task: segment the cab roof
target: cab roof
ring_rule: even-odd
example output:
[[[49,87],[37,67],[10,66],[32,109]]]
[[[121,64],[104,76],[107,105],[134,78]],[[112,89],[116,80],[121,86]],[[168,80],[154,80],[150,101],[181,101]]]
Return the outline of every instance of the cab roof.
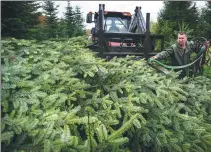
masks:
[[[104,15],[108,17],[131,17],[131,13],[129,12],[123,12],[109,11],[104,11]]]

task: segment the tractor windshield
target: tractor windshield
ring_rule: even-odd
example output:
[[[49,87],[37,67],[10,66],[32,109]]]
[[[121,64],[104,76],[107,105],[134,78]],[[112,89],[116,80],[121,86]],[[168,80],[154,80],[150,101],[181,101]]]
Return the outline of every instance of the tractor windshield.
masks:
[[[128,21],[127,19],[123,19],[119,17],[106,17],[105,20],[105,31],[108,32],[128,32]]]

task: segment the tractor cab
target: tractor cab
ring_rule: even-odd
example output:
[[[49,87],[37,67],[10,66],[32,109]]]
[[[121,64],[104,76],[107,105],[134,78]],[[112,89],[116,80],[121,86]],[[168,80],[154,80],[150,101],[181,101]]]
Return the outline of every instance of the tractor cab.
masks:
[[[103,18],[103,31],[107,33],[125,33],[129,32],[129,26],[131,22],[131,14],[128,12],[122,12],[108,11],[104,11]],[[95,23],[95,27],[92,28],[91,32],[92,36],[92,40],[94,43],[98,43],[97,33],[97,29],[99,29],[100,23],[99,14],[98,12],[92,13],[93,12],[89,12],[87,15],[86,21],[87,23],[91,23],[93,22]],[[93,16],[94,13],[94,22],[93,19],[92,21]],[[109,44],[111,44],[110,42]]]
[[[104,10],[103,23],[103,32],[108,33],[129,33],[129,27],[131,23],[131,17],[132,19],[131,13],[127,12],[106,11],[105,12]],[[97,28],[98,30],[100,25],[99,13],[97,12],[94,13],[90,12],[87,15],[87,23],[90,23],[90,21],[95,23],[95,27],[91,29],[92,37],[92,41],[96,44],[98,43],[97,30]],[[121,43],[117,35],[117,38],[113,37],[110,41],[107,41],[107,45],[111,47],[120,46],[121,44],[124,45],[131,45],[133,44],[125,43]],[[92,14],[94,14],[94,21],[92,21]]]
[[[104,24],[105,26],[104,31],[107,32],[120,32],[120,33],[124,32],[128,32],[130,23],[131,21],[131,14],[128,12],[115,12],[105,11],[104,14]]]
[[[128,12],[117,12],[105,11],[104,14],[104,32],[109,33],[128,33],[129,31],[129,27],[131,20],[131,14]],[[112,41],[108,41],[107,44],[110,47],[118,47],[122,45],[133,45],[131,44],[123,43],[119,42],[115,42],[115,40],[120,39],[117,37],[116,39],[115,37],[110,40]]]

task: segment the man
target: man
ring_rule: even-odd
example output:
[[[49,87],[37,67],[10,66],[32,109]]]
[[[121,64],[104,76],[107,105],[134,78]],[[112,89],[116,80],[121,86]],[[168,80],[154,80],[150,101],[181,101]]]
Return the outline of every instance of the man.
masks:
[[[119,28],[116,26],[115,21],[112,20],[111,27],[110,26],[109,31],[114,31],[119,32]]]
[[[168,57],[171,57],[172,61],[172,65],[175,66],[180,66],[184,65],[189,64],[190,60],[190,54],[195,50],[195,46],[193,41],[187,41],[187,36],[185,32],[179,32],[178,34],[177,43],[172,45],[172,46],[165,51],[161,52],[149,59],[149,61],[153,61],[151,60],[154,59],[159,60],[164,59]],[[189,67],[187,67],[182,70],[181,77],[188,76],[189,76]],[[208,48],[209,46],[209,42],[207,42]]]

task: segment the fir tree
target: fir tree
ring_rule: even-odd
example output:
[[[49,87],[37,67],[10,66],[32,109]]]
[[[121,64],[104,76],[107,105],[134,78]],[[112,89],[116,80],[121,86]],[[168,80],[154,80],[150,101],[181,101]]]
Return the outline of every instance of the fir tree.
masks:
[[[206,8],[204,8],[204,15],[203,13],[204,17],[204,22],[203,23],[207,25],[205,28],[205,37],[206,35],[208,39],[209,38],[210,41],[211,39],[211,2],[209,1],[207,1],[206,4]]]
[[[189,25],[189,28],[195,30],[196,30],[197,26],[198,16],[199,14],[196,5],[196,3],[191,1],[165,1],[164,3],[164,7],[160,12],[158,18],[158,22],[160,23],[163,21],[167,21],[171,23],[172,25],[172,32],[173,34],[174,30],[179,31],[179,25],[177,24],[182,24],[183,21],[186,25]],[[161,25],[160,28],[163,28],[162,24],[159,25]]]
[[[27,30],[33,27],[38,24],[38,17],[41,13],[37,11],[40,6],[40,4],[36,2],[24,1],[13,1],[15,2],[9,1],[2,1],[1,4],[1,8],[2,16],[1,14],[2,20],[1,24],[2,26],[2,36],[11,36],[17,38],[26,38],[27,36]]]
[[[82,15],[82,12],[80,11],[80,7],[76,6],[75,9],[75,17],[74,18],[76,26],[77,27],[75,33],[76,36],[80,36],[84,35],[84,27],[83,22],[84,24],[84,19]]]
[[[57,12],[59,5],[56,5],[55,7],[55,2],[51,1],[45,1],[43,7],[44,13],[46,17],[48,28],[49,26],[49,32],[48,30],[49,37],[56,37],[57,33],[57,23],[58,19],[57,15],[58,11]]]
[[[74,32],[76,28],[76,24],[75,24],[76,22],[74,17],[75,13],[75,11],[74,11],[72,6],[71,5],[69,0],[67,3],[67,5],[65,15],[65,19],[67,23],[67,34],[70,38],[71,37],[74,35]]]

